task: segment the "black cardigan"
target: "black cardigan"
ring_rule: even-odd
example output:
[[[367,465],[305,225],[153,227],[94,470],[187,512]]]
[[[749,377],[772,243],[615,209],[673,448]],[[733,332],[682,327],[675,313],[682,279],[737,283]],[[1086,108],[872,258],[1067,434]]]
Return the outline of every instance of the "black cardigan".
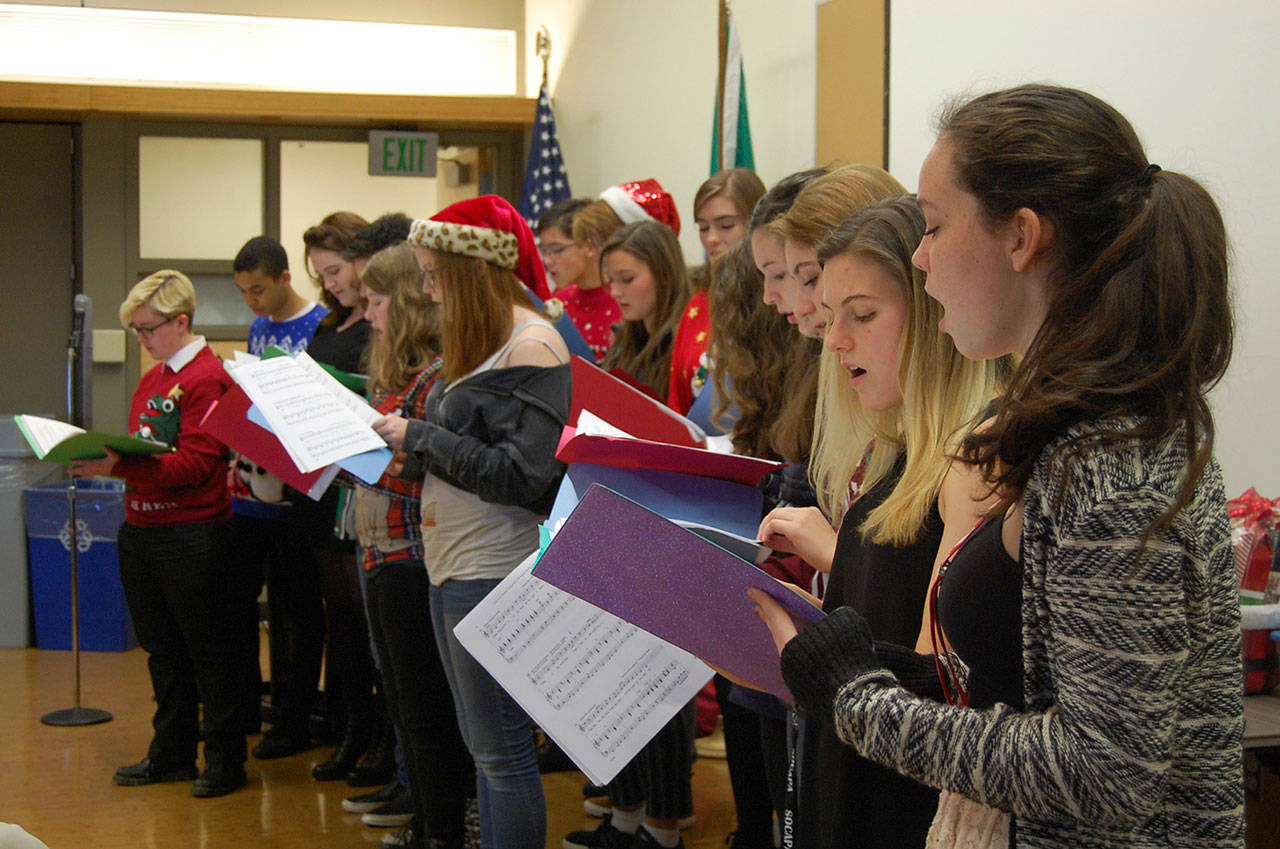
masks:
[[[550,367],[516,366],[490,370],[467,376],[451,386],[439,380],[427,397],[425,420],[410,419],[403,446],[408,455],[403,476],[413,478],[429,473],[490,503],[521,506],[541,515],[549,512],[566,467],[554,455],[569,413],[571,394],[570,365]]]

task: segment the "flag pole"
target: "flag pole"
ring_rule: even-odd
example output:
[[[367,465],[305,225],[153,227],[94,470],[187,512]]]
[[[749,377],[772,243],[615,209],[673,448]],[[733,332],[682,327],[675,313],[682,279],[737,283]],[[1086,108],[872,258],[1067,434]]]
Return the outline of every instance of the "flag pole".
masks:
[[[535,45],[536,55],[540,58],[542,65],[542,85],[546,86],[548,82],[548,77],[549,59],[551,51],[551,40],[548,29],[545,25],[541,25],[536,35]]]
[[[724,158],[725,133],[724,128],[724,104],[726,77],[726,67],[728,48],[728,27],[729,15],[728,0],[718,0],[718,66],[715,115],[716,158],[721,169],[727,167]]]

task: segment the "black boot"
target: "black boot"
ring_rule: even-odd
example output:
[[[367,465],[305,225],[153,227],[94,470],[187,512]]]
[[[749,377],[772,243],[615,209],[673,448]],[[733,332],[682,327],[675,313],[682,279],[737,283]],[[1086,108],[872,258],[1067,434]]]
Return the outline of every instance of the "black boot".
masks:
[[[396,739],[393,726],[386,714],[379,711],[375,725],[374,737],[363,758],[346,773],[346,782],[353,787],[363,787],[384,785],[390,782],[396,775],[395,754]]]
[[[343,778],[354,768],[368,747],[370,730],[369,714],[349,707],[344,735],[330,759],[315,766],[312,772],[313,778],[319,781],[331,781]]]

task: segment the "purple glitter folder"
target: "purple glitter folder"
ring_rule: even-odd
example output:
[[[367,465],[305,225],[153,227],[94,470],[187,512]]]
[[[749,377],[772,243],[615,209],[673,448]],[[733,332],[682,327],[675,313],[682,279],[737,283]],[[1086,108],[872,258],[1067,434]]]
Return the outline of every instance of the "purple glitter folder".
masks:
[[[534,570],[535,576],[691,653],[729,675],[790,702],[792,698],[781,677],[778,654],[768,627],[754,614],[754,604],[747,594],[748,587],[760,587],[779,601],[802,626],[824,617],[820,609],[786,588],[766,572],[608,488],[593,484],[549,543]]]

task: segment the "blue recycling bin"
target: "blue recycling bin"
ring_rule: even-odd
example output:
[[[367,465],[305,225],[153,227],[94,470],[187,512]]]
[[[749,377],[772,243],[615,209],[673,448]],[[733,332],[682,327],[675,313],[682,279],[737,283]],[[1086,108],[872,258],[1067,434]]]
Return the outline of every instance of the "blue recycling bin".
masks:
[[[137,646],[119,575],[117,532],[124,519],[124,483],[111,478],[76,481],[80,648],[87,651],[124,651]],[[37,648],[70,650],[71,635],[68,483],[64,482],[28,488],[25,492],[28,559]]]

